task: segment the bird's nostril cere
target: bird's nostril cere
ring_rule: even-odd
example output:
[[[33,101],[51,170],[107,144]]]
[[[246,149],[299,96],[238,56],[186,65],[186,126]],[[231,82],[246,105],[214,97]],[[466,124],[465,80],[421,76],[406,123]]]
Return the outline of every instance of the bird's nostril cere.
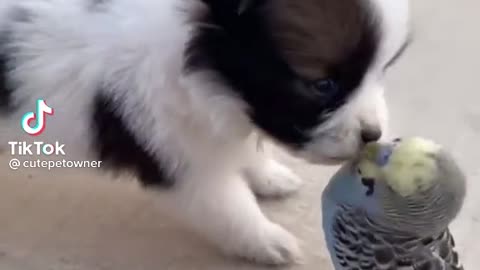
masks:
[[[362,130],[361,134],[361,138],[364,143],[374,142],[379,140],[381,138],[382,134],[381,130],[379,129],[369,129],[367,130]]]

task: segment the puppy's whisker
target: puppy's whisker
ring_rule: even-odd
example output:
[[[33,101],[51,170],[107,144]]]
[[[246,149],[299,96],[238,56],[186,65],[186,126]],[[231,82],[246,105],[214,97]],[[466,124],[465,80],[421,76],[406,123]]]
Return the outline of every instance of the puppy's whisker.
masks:
[[[275,39],[280,40],[283,42],[294,43],[300,42],[301,43],[310,43],[315,42],[316,38],[314,36],[304,35],[302,35],[297,33],[294,35],[288,35],[284,34],[282,35],[278,35],[272,34],[272,35]]]
[[[289,55],[296,56],[313,57],[317,57],[319,56],[312,53],[304,52],[295,51],[291,50],[286,50],[285,49],[284,54]]]
[[[195,24],[197,25],[195,26],[198,26],[199,28],[210,29],[214,29],[221,30],[223,29],[219,26],[214,24],[205,23],[203,22],[199,22]]]
[[[313,59],[313,61],[320,63],[327,63],[331,61],[331,59],[329,59],[320,55],[312,53],[303,52],[293,51],[289,51],[287,50],[283,52],[286,56],[301,57]]]

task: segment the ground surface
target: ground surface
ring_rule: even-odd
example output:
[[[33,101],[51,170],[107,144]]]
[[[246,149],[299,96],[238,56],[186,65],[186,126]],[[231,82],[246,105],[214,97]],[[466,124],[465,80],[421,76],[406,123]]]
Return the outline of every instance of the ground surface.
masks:
[[[172,224],[154,208],[152,198],[144,194],[132,183],[107,181],[87,173],[79,174],[12,172],[6,169],[7,157],[0,158],[0,270],[142,270],[239,269],[252,270],[261,268],[230,261],[219,256],[214,249]],[[464,211],[453,227],[462,256],[468,269],[478,269],[475,256],[480,254],[480,181],[480,93],[478,86],[480,55],[480,33],[476,27],[480,24],[480,2],[473,0],[423,0],[413,2],[415,41],[405,57],[390,73],[388,80],[390,88],[388,95],[392,113],[392,133],[402,135],[420,135],[433,138],[449,147],[460,161],[469,177],[469,195]],[[270,216],[290,229],[302,240],[306,258],[305,264],[293,269],[331,269],[318,224],[320,192],[334,169],[311,166],[283,157],[308,183],[297,196],[285,201],[264,203]],[[64,179],[58,175],[72,175]]]

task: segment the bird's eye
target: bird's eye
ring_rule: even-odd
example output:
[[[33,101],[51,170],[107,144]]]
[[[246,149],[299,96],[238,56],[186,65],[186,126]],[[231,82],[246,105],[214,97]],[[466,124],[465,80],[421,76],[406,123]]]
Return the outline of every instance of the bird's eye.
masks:
[[[339,89],[338,85],[334,80],[330,79],[319,79],[312,82],[312,86],[316,92],[321,95],[327,97],[331,96],[336,93]]]

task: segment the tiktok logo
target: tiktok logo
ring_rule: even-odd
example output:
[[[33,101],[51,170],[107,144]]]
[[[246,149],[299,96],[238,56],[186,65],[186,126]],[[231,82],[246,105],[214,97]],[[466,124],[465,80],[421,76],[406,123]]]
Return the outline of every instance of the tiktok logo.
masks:
[[[48,106],[43,99],[38,99],[36,105],[36,112],[29,112],[25,114],[22,118],[21,122],[21,126],[24,131],[32,136],[37,136],[41,134],[45,130],[46,126],[46,115],[54,115],[54,109]],[[35,125],[32,127],[31,125],[32,121],[35,121]]]

